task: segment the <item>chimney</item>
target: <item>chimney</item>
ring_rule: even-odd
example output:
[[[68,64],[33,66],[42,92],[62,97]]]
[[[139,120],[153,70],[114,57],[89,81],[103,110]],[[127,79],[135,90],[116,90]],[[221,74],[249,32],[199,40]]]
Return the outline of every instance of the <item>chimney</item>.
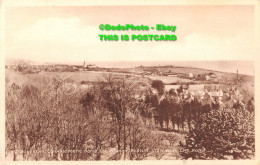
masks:
[[[237,71],[237,85],[238,83],[238,69]]]

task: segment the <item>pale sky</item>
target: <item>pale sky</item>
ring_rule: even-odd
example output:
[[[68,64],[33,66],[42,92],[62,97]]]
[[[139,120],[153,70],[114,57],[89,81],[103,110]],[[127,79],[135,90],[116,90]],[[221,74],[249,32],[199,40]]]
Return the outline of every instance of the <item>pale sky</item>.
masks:
[[[5,46],[6,58],[25,59],[40,62],[54,62],[69,63],[87,61],[150,61],[201,60],[254,60],[255,55],[254,40],[254,6],[223,6],[218,6],[113,6],[95,7],[91,6],[77,7],[9,7],[5,8]],[[173,42],[137,41],[129,41],[125,42],[119,41],[100,41],[98,35],[101,34],[165,34],[175,34],[178,40]],[[122,32],[116,31],[108,32],[99,30],[99,23],[115,25],[121,24],[122,25],[129,24],[154,26],[158,24],[177,26],[175,33],[169,31],[161,33],[155,30],[141,32],[126,31]]]

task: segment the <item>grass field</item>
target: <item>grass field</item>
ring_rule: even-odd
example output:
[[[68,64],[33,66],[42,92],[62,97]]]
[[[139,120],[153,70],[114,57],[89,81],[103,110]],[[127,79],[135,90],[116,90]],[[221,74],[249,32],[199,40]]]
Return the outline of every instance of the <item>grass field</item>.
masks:
[[[29,74],[23,74],[18,72],[7,70],[5,72],[7,82],[11,83],[15,83],[14,82],[18,85],[22,85],[27,83],[31,83],[35,84],[35,80],[45,80],[59,77],[65,79],[69,78],[70,79],[74,81],[75,83],[79,83],[83,81],[90,82],[104,81],[105,80],[105,76],[107,76],[112,73],[108,72],[98,72],[94,71],[84,72],[44,72]],[[138,81],[141,81],[145,83],[150,83],[150,79],[146,77],[137,76],[135,77],[138,77]],[[129,74],[117,73],[113,73],[111,74],[120,75],[127,75]]]
[[[184,82],[191,82],[192,80],[181,78],[176,77],[162,76],[146,76],[149,78],[153,80],[160,80],[164,82],[165,83],[169,83]]]
[[[58,77],[69,78],[76,82],[87,81],[93,82],[94,81],[100,81],[104,80],[103,73],[87,72],[43,72],[32,74],[22,74],[18,72],[8,71],[7,69],[6,73],[6,77],[9,81],[16,82],[16,84],[20,85],[23,84],[28,81],[32,81],[34,79],[43,78],[56,78]]]

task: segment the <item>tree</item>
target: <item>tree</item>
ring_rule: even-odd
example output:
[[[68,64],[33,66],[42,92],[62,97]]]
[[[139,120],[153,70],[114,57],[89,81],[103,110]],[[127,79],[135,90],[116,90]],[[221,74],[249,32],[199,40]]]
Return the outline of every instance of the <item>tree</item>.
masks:
[[[82,98],[80,102],[84,107],[88,117],[92,118],[93,126],[91,126],[94,136],[93,140],[95,143],[95,150],[97,150],[96,160],[102,159],[101,158],[102,153],[100,152],[106,142],[110,136],[111,143],[115,143],[117,147],[117,152],[112,159],[142,159],[147,156],[148,152],[142,153],[133,152],[130,150],[136,151],[146,149],[152,150],[152,148],[159,144],[160,139],[156,135],[151,136],[151,131],[146,124],[146,119],[152,118],[151,104],[153,104],[153,98],[148,97],[142,101],[135,99],[135,95],[139,93],[139,86],[135,78],[124,76],[117,76],[112,74],[105,77],[105,82],[94,84]]]
[[[160,95],[162,95],[164,92],[164,87],[165,89],[164,83],[160,80],[155,80],[153,81],[151,86],[156,89],[157,89]]]
[[[184,143],[179,143],[185,152],[180,152],[181,155],[186,159],[190,158],[195,159],[251,159],[254,157],[255,149],[255,138],[254,117],[254,113],[250,113],[249,111],[239,108],[241,109],[218,109],[209,111],[201,115],[199,123],[197,122],[194,129],[190,131],[186,138]]]

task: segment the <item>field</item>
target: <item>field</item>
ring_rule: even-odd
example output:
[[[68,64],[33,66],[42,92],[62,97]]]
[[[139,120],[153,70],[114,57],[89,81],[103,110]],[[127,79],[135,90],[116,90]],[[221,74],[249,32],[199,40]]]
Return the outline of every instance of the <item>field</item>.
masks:
[[[100,81],[104,80],[102,74],[103,73],[87,72],[43,72],[32,74],[22,74],[15,72],[10,71],[6,71],[6,76],[7,74],[10,79],[18,80],[17,79],[25,80],[23,79],[30,80],[40,78],[54,78],[58,76],[58,75],[63,77],[65,78],[69,78],[79,83],[82,81],[87,81],[91,82],[96,81]],[[20,80],[19,82],[16,83],[20,83]]]
[[[89,82],[104,81],[104,77],[112,73],[110,72],[98,72],[94,71],[82,72],[44,72],[29,74],[22,74],[18,72],[14,72],[12,71],[6,70],[6,74],[8,78],[8,79],[13,80],[14,83],[16,79],[17,80],[22,80],[20,81],[15,82],[19,84],[26,82],[26,81],[30,81],[34,79],[42,79],[59,77],[68,78],[72,80],[76,83],[80,83],[83,81]],[[147,78],[135,75],[141,80],[147,82],[149,81],[149,78]],[[132,76],[129,74],[118,73],[114,73],[112,74],[119,75],[128,75]]]
[[[193,80],[188,79],[175,77],[165,76],[146,76],[149,78],[153,80],[160,80],[167,84],[167,83],[171,83],[186,82],[190,82]]]

